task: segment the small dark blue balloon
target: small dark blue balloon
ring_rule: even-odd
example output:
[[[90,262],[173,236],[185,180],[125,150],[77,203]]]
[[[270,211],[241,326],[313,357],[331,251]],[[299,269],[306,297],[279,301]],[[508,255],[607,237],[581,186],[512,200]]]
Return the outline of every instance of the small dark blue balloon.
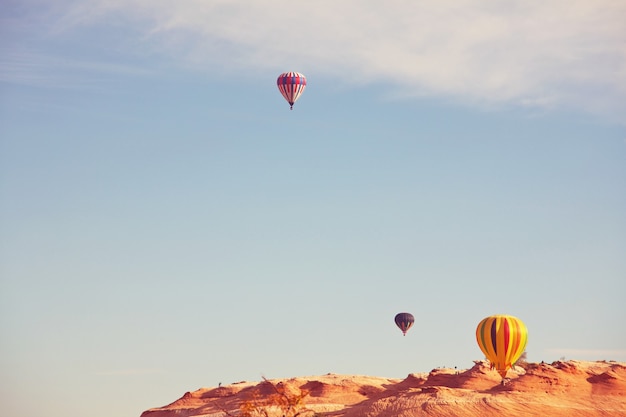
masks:
[[[415,320],[413,315],[411,313],[401,312],[403,313],[398,313],[395,317],[395,322],[396,324],[400,329],[403,333],[403,335],[406,335],[406,333],[411,327],[414,323]]]

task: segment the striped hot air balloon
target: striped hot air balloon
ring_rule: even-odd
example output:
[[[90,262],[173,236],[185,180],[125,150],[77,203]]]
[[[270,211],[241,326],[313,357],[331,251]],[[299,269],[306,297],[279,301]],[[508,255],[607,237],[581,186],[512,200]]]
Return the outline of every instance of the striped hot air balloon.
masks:
[[[411,327],[414,323],[414,316],[409,313],[404,312],[396,314],[395,319],[394,319],[396,324],[400,329],[403,333],[403,335],[406,335],[406,333]]]
[[[306,80],[305,76],[297,72],[286,72],[278,76],[277,83],[278,89],[290,105],[290,109],[293,109],[293,105],[298,99],[306,87]]]
[[[524,323],[519,319],[515,317],[507,315],[494,315],[484,318],[478,325],[476,331],[476,337],[478,345],[491,364],[491,369],[495,368],[504,379],[507,372],[519,358],[524,351],[527,343],[527,329]]]

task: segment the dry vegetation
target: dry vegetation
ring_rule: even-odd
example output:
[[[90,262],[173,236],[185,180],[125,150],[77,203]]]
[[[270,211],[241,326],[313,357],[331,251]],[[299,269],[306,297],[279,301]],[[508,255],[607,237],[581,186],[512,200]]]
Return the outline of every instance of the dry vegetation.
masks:
[[[282,383],[274,383],[263,377],[265,385],[270,387],[273,392],[268,395],[263,395],[261,390],[254,390],[251,395],[251,398],[244,400],[239,407],[239,411],[236,415],[224,409],[221,410],[227,417],[313,417],[317,414],[312,410],[308,409],[304,404],[304,400],[309,394],[308,390],[302,389],[288,390],[286,385]]]

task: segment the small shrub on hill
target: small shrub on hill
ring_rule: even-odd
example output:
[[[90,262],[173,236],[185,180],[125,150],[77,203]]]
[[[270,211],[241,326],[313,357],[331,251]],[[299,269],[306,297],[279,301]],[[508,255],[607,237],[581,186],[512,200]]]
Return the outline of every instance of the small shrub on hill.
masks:
[[[257,391],[253,393],[251,398],[241,403],[239,413],[234,415],[225,410],[221,410],[229,417],[316,417],[317,415],[314,411],[306,408],[303,401],[310,393],[305,390],[298,390],[294,392],[287,390],[284,384],[275,384],[265,378],[262,379],[270,386],[273,392],[268,395],[263,395]]]

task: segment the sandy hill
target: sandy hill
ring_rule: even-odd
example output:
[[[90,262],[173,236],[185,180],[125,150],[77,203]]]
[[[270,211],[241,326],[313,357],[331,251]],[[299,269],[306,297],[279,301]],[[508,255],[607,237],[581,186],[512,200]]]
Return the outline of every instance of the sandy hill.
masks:
[[[377,377],[330,374],[320,376],[270,380],[255,383],[243,382],[185,393],[181,398],[166,406],[145,411],[141,417],[213,417],[266,415],[259,412],[264,406],[268,416],[307,417],[319,416],[348,417],[389,417],[434,416],[442,417],[487,416],[626,416],[626,363],[608,362],[557,361],[551,364],[525,364],[524,369],[517,367],[509,372],[504,384],[496,371],[490,370],[486,362],[479,361],[468,370],[435,369],[429,373],[408,375],[406,379],[392,379]],[[269,402],[283,406],[282,410],[277,407],[265,407]]]

